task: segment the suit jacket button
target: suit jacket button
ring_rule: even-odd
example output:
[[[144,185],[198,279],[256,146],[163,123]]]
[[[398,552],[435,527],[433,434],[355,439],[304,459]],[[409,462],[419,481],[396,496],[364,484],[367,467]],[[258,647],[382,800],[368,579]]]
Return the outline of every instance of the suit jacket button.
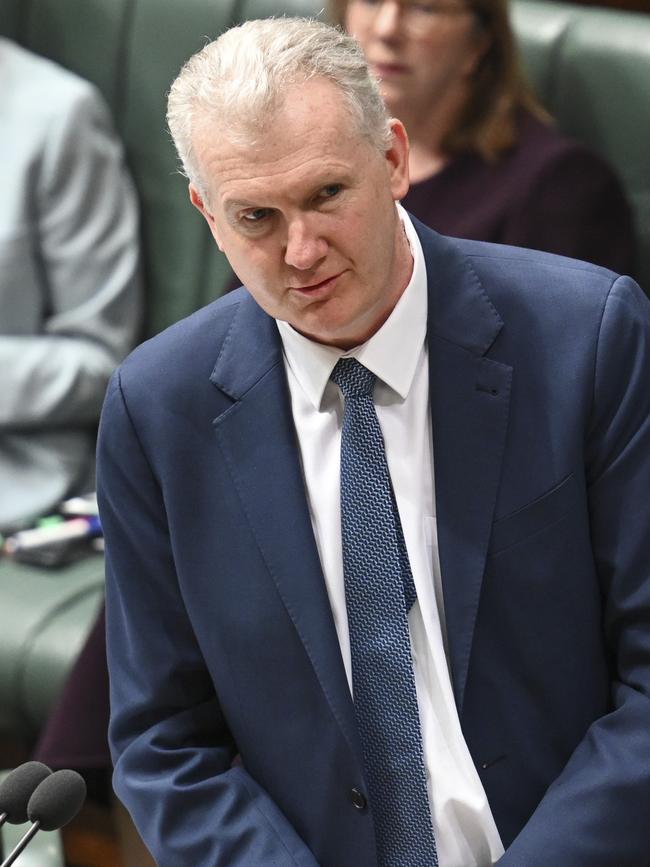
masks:
[[[352,788],[350,793],[352,804],[359,810],[364,810],[367,805],[367,800],[363,793],[356,788]]]

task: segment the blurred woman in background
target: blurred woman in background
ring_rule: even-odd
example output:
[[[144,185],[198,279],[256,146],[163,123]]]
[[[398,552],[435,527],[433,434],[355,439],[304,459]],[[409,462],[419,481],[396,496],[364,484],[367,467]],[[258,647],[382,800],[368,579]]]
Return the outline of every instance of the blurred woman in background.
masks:
[[[526,82],[520,66],[508,15],[507,0],[331,0],[330,17],[359,40],[373,73],[378,77],[389,113],[404,121],[411,144],[410,167],[412,186],[402,205],[431,228],[448,235],[535,248],[601,264],[619,272],[635,273],[634,236],[630,212],[619,183],[610,168],[592,152],[558,132]]]

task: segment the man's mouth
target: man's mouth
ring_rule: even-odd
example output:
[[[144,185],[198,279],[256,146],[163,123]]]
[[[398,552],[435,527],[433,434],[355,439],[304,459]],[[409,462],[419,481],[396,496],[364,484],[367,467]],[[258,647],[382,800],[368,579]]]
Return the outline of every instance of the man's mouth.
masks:
[[[329,277],[317,282],[300,286],[289,286],[290,289],[297,292],[307,294],[315,294],[320,291],[324,291],[333,286],[340,275],[340,272]]]

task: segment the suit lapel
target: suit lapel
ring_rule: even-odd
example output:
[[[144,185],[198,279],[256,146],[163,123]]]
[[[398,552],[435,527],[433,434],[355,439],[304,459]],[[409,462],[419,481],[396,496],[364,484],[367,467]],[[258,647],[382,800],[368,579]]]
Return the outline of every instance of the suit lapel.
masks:
[[[463,699],[506,437],[512,368],[485,356],[502,327],[501,319],[486,295],[468,259],[448,240],[433,236],[417,224],[427,262],[429,289],[428,329],[432,426],[435,475],[437,527],[449,651],[455,697],[460,714]]]
[[[449,241],[433,234],[414,220],[425,253],[429,284],[428,338],[438,537],[450,659],[456,703],[461,710],[506,438],[512,368],[485,356],[503,325],[467,258]],[[214,421],[215,434],[270,575],[301,639],[327,700],[353,751],[361,755],[354,713],[308,511],[277,326],[247,294],[243,295],[210,380],[235,402]]]
[[[328,702],[351,747],[360,755],[354,712],[309,515],[282,356],[281,343],[275,322],[262,311],[249,295],[243,295],[211,378],[212,382],[236,402],[214,420],[216,438],[230,471],[236,491],[255,537],[269,574],[300,637]]]

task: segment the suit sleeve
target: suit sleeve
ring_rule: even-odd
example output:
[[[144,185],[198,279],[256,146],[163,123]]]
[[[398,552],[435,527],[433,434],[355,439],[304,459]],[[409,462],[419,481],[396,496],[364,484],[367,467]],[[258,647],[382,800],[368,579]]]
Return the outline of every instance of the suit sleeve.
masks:
[[[631,212],[617,177],[601,159],[584,148],[572,143],[550,156],[531,177],[530,181],[519,194],[518,203],[508,215],[500,239],[501,243],[542,250],[601,265],[621,274],[636,275],[636,244]]]
[[[147,846],[161,867],[317,867],[315,859],[271,798],[242,767],[231,765],[237,750],[187,615],[174,568],[174,554],[168,530],[161,488],[141,447],[121,391],[118,371],[109,386],[100,427],[98,458],[98,493],[106,543],[107,577],[107,643],[111,690],[111,719],[109,736],[115,768],[114,783],[117,794],[130,812]]]
[[[122,150],[114,135],[104,104],[95,91],[82,82],[62,108],[54,112],[45,148],[37,160],[29,193],[35,221],[32,255],[42,288],[42,322],[39,334],[0,334],[0,367],[3,377],[0,399],[0,429],[25,430],[71,424],[96,424],[108,378],[115,367],[132,346],[138,332],[142,304],[138,254],[138,218],[135,193],[125,173]],[[20,267],[8,268],[2,281],[12,280],[9,292],[20,298]]]
[[[550,864],[566,867],[642,867],[650,862],[650,605],[650,304],[637,285],[626,277],[615,280],[603,312],[594,366],[593,407],[585,444],[592,544],[598,571],[603,605],[603,625],[612,666],[611,711],[591,725],[560,776],[552,784],[527,824],[498,863],[504,867],[546,867]]]

